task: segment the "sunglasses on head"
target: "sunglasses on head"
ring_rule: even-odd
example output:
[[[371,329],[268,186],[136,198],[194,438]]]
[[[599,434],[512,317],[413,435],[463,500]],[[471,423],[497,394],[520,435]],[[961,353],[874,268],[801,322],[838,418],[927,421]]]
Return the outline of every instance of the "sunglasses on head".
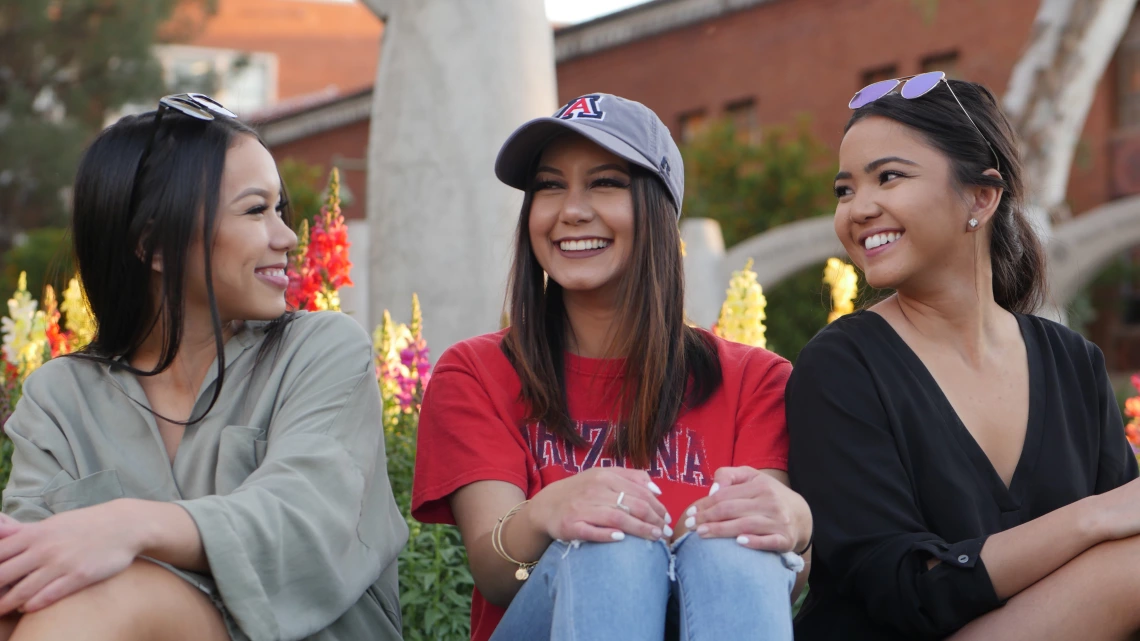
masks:
[[[231,118],[237,118],[236,114],[223,106],[215,100],[204,94],[198,93],[171,94],[160,99],[155,121],[160,118],[166,109],[174,109],[185,115],[201,120],[214,120],[216,114]]]
[[[198,120],[207,121],[215,120],[217,115],[233,118],[237,118],[236,114],[205,94],[197,93],[181,93],[165,96],[159,99],[159,103],[155,114],[151,137],[138,162],[132,187],[131,204],[134,206],[139,174],[150,154],[155,142],[164,113],[169,110],[174,110],[182,114]]]
[[[901,84],[900,95],[905,99],[915,99],[924,96],[943,82],[967,118],[989,148],[995,159],[996,167],[1000,172],[1000,160],[995,150],[957,97],[950,84],[945,73],[941,71],[933,71],[916,75],[880,81],[868,85],[857,92],[849,102],[849,109],[858,109],[893,92]]]

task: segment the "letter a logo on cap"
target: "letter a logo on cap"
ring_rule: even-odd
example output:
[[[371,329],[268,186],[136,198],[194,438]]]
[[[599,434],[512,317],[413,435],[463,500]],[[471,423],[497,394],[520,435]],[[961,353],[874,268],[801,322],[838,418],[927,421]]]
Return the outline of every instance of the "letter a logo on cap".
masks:
[[[555,114],[554,117],[565,120],[569,120],[577,118],[584,118],[600,120],[604,118],[604,112],[600,109],[598,105],[603,96],[595,94],[580,97],[570,102]]]

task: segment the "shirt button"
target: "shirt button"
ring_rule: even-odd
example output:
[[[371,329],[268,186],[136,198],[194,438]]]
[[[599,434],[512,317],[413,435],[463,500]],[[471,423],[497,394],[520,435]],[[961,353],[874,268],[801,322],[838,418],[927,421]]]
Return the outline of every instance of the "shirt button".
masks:
[[[970,560],[969,559],[968,555],[962,554],[964,555],[960,555],[957,559],[958,562],[963,564],[968,562]]]

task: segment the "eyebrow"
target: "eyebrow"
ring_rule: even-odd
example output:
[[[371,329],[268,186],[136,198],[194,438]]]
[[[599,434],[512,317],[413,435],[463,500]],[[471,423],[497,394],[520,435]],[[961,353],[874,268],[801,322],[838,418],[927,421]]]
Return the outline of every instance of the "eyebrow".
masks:
[[[917,167],[919,164],[913,161],[903,158],[894,156],[877,159],[864,167],[864,173],[870,173],[884,165],[893,162]],[[852,173],[845,171],[840,171],[833,180],[838,181],[852,178]]]
[[[587,176],[609,170],[617,170],[629,176],[629,170],[621,165],[614,163],[610,163],[597,166],[588,171]],[[555,174],[561,176],[564,172],[549,166],[543,165],[536,168],[536,174],[545,172]]]
[[[262,188],[254,187],[249,187],[238,194],[231,202],[231,204],[236,202],[248,196],[255,195],[260,196],[268,200],[271,196],[271,192]]]
[[[586,173],[589,175],[608,170],[615,170],[628,175],[629,173],[628,169],[616,163],[611,163],[609,164],[600,165],[591,169]]]

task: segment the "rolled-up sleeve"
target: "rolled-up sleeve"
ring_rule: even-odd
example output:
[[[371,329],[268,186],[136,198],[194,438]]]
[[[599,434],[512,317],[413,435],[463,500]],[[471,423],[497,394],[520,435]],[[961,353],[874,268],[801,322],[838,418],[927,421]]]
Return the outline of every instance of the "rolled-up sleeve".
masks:
[[[789,469],[792,487],[803,495],[811,507],[814,519],[814,560],[835,578],[837,590],[862,604],[871,619],[912,639],[939,639],[949,635],[972,620],[1001,605],[979,553],[987,537],[949,542],[930,532],[923,519],[887,411],[867,364],[861,359],[850,337],[826,330],[802,351],[786,389],[786,409],[790,440]],[[927,568],[932,558],[941,562]]]
[[[22,522],[33,522],[45,519],[54,514],[45,497],[58,488],[65,488],[75,482],[78,475],[70,445],[54,416],[45,406],[51,395],[45,379],[49,371],[47,366],[32,374],[25,382],[22,397],[4,427],[4,433],[11,440],[13,448],[11,474],[3,492],[3,512]]]
[[[368,337],[350,318],[329,314],[328,318],[306,324],[303,347],[292,354],[278,393],[278,407],[269,426],[265,459],[233,493],[176,502],[188,511],[198,527],[212,575],[228,610],[251,640],[301,639],[325,628],[349,609],[395,560],[407,537],[407,528],[395,504],[386,472],[380,399]]]

